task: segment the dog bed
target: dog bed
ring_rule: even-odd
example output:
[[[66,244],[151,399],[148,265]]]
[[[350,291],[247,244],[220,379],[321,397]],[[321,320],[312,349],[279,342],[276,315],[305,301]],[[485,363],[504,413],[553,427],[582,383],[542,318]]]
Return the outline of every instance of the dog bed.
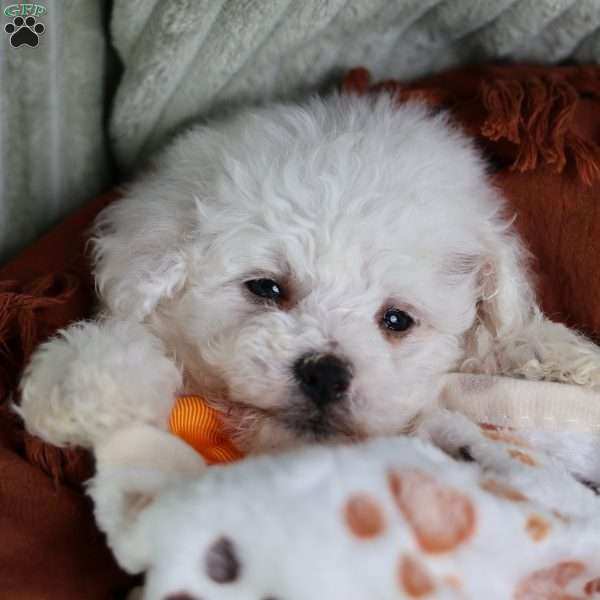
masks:
[[[600,338],[600,283],[595,276],[600,243],[600,220],[596,208],[600,190],[600,151],[595,142],[600,126],[600,69],[596,67],[558,67],[498,66],[454,71],[407,86],[387,81],[374,87],[392,90],[400,99],[419,97],[436,108],[447,108],[481,144],[495,171],[494,180],[507,196],[517,215],[516,224],[538,261],[532,266],[540,275],[541,304],[548,316]],[[0,272],[0,337],[3,355],[0,365],[1,418],[0,423],[0,534],[4,542],[0,551],[0,578],[6,598],[107,598],[132,585],[132,580],[117,568],[93,523],[90,504],[79,485],[93,472],[88,457],[78,451],[53,449],[26,435],[6,407],[22,367],[36,344],[70,321],[89,315],[93,302],[89,273],[84,256],[84,231],[98,210],[117,195],[113,194],[96,201]],[[369,89],[368,72],[356,69],[345,78],[344,89],[349,93],[364,93]],[[565,578],[562,570],[556,577]]]

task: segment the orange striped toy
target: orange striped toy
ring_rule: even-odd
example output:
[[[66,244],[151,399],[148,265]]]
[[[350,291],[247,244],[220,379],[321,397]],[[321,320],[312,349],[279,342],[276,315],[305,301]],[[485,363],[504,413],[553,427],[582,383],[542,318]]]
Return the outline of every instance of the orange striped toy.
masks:
[[[228,463],[241,459],[243,455],[230,441],[226,436],[219,416],[219,412],[208,405],[200,396],[194,395],[177,396],[177,398],[169,420],[169,430],[174,434],[182,439],[196,450],[210,464]]]

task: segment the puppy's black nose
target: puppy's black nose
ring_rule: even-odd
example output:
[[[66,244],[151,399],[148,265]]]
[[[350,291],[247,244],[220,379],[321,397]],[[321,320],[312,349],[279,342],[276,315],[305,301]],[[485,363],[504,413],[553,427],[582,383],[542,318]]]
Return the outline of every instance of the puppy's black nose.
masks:
[[[332,354],[310,353],[303,356],[294,363],[293,371],[302,392],[316,404],[321,407],[341,399],[349,387],[352,378],[352,374],[348,364],[340,358]]]

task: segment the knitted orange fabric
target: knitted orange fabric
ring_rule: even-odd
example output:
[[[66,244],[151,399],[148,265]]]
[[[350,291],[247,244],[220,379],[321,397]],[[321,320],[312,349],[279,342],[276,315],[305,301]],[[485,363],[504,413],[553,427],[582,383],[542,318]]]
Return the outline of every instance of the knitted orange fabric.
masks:
[[[192,395],[178,396],[169,420],[169,430],[191,446],[210,464],[227,463],[236,461],[243,457],[242,453],[230,442],[225,433],[218,411],[209,406],[200,396]]]

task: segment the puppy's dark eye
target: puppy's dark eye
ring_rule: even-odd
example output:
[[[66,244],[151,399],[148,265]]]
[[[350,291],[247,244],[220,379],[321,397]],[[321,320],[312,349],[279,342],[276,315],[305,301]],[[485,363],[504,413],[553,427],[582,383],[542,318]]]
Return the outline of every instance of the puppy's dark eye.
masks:
[[[408,330],[414,323],[414,321],[410,315],[404,311],[395,308],[391,308],[386,310],[382,318],[382,323],[387,329],[398,332],[402,332]]]
[[[283,293],[281,286],[274,280],[265,278],[246,281],[245,285],[251,293],[258,297],[276,302],[282,299]]]

